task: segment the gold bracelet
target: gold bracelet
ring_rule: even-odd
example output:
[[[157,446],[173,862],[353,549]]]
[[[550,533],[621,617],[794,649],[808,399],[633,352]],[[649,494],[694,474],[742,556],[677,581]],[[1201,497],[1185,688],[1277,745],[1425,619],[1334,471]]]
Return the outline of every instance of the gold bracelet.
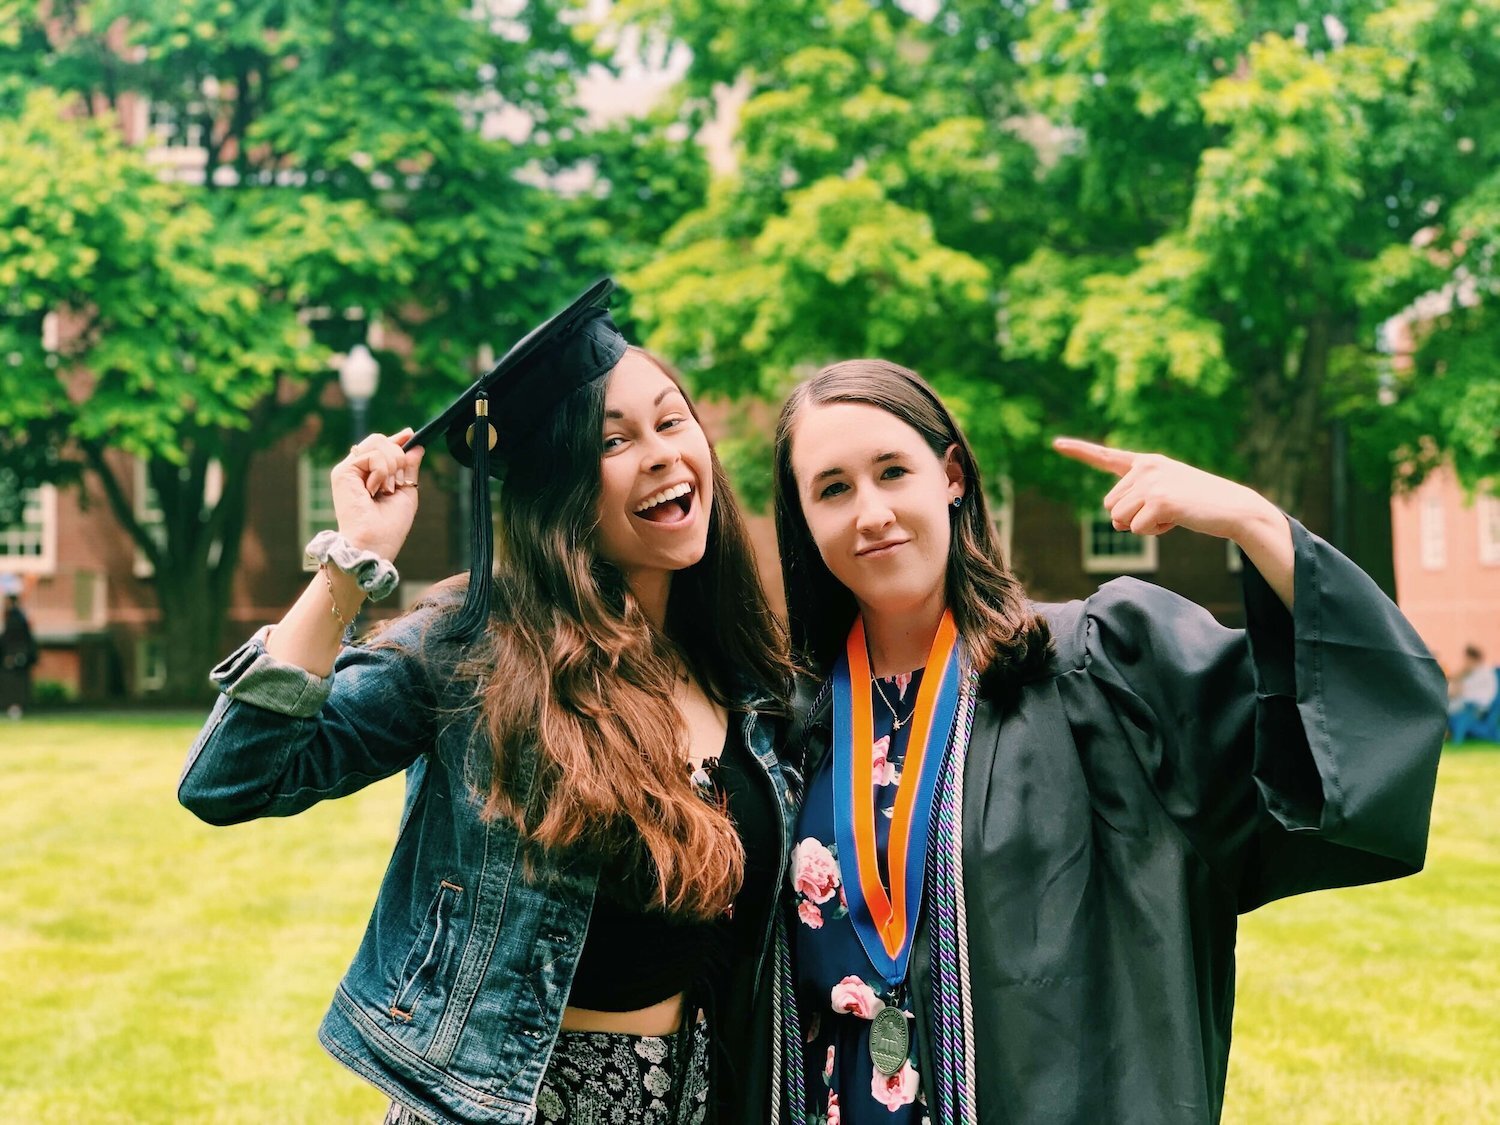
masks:
[[[341,635],[351,627],[353,623],[350,619],[346,619],[340,611],[333,585],[329,565],[325,563],[318,568],[324,573],[326,587],[330,597],[332,615],[340,627]]]

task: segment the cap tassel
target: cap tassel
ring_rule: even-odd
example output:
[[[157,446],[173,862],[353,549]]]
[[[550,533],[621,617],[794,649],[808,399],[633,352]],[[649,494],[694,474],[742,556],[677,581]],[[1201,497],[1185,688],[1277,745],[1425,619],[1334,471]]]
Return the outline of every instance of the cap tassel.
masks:
[[[465,600],[454,622],[454,634],[464,641],[477,640],[482,636],[490,615],[493,554],[489,470],[489,452],[496,439],[496,434],[488,420],[488,395],[481,390],[475,397],[475,420],[468,433],[471,455],[470,555],[471,561],[470,582]]]

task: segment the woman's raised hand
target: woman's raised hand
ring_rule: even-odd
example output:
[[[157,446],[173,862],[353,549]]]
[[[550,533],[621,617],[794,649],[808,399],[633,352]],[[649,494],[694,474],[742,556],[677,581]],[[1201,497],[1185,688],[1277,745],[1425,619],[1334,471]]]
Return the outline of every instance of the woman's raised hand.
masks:
[[[1056,438],[1052,445],[1057,452],[1119,477],[1102,502],[1116,529],[1143,535],[1159,535],[1178,527],[1237,541],[1248,527],[1280,514],[1273,504],[1250,488],[1158,454],[1130,452],[1072,438]]]
[[[1055,451],[1118,477],[1103,502],[1116,529],[1144,535],[1160,535],[1178,526],[1236,542],[1289,609],[1293,605],[1294,551],[1288,519],[1273,503],[1250,488],[1158,454],[1137,453],[1070,438],[1056,438],[1053,443]]]
[[[339,530],[353,545],[373,551],[385,558],[394,559],[408,536],[418,507],[418,471],[426,449],[420,447],[409,452],[400,445],[413,435],[409,427],[391,436],[372,434],[351,449],[348,455],[334,467],[330,475],[333,502]]]

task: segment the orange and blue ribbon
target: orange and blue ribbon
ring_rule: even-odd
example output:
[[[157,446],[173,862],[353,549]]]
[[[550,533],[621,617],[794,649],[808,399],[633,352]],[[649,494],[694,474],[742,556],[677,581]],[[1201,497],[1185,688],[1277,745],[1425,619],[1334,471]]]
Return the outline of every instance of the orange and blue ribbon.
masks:
[[[905,981],[922,895],[934,796],[958,707],[962,677],[957,630],[950,611],[945,612],[936,634],[917,697],[887,847],[890,890],[882,883],[877,845],[874,802],[872,681],[862,619],[857,619],[833,675],[833,736],[832,757],[835,832],[851,921],[872,966],[893,989]]]

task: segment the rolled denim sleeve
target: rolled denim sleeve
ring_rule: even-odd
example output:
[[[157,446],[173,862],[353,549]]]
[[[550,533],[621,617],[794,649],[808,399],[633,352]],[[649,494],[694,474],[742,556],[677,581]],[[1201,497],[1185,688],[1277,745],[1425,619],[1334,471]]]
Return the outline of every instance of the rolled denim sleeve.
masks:
[[[331,694],[333,677],[320,677],[299,666],[276,660],[265,650],[271,627],[267,625],[211,671],[210,680],[229,698],[291,717],[306,718],[317,714]]]
[[[322,800],[343,796],[402,770],[434,746],[437,707],[430,666],[433,655],[426,636],[434,614],[422,611],[404,618],[381,635],[376,643],[348,645],[338,655],[331,677],[320,677],[269,656],[264,646],[269,629],[259,632],[210,673],[222,693],[193,745],[178,785],[180,803],[206,822],[223,825],[261,817],[293,815]]]

